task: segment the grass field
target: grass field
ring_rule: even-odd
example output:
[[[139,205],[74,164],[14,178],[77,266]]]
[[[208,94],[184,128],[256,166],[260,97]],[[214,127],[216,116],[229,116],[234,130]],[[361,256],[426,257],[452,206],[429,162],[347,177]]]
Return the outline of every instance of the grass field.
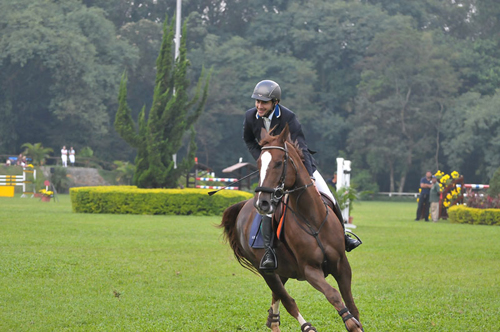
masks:
[[[270,302],[270,292],[261,278],[244,269],[236,262],[230,249],[222,240],[221,231],[213,226],[220,222],[218,217],[108,215],[77,214],[72,212],[68,195],[59,195],[60,201],[47,203],[27,198],[0,198],[0,331],[267,331],[265,323]],[[362,202],[356,204],[353,214],[357,234],[362,237],[364,245],[348,254],[353,271],[353,293],[366,331],[500,331],[500,227],[449,224],[446,220],[438,223],[413,222],[416,203]],[[344,331],[340,318],[322,295],[305,282],[290,280],[286,287],[296,300],[303,316],[321,331]],[[281,331],[300,331],[298,323],[282,311]],[[328,280],[336,287],[333,277]]]

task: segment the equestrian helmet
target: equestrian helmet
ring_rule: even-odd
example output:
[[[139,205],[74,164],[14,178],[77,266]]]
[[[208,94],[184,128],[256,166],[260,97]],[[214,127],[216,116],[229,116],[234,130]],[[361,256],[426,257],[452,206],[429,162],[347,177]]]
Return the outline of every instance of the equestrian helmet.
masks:
[[[264,80],[256,84],[251,98],[264,101],[274,100],[279,101],[281,98],[281,89],[278,83],[271,80]]]

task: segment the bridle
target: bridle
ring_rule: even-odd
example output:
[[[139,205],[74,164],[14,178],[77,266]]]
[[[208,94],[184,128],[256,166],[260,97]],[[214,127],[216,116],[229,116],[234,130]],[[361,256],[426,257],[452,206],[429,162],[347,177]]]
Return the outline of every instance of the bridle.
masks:
[[[298,171],[297,167],[293,159],[289,155],[287,147],[287,142],[284,142],[284,147],[278,146],[265,146],[260,149],[265,150],[278,149],[284,151],[283,166],[281,175],[277,185],[275,188],[267,187],[260,187],[260,186],[255,189],[255,192],[265,192],[271,194],[271,203],[276,207],[285,194],[289,194],[296,191],[305,189],[315,184],[312,182],[303,186],[295,187],[295,183],[290,190],[284,190],[285,183],[288,164],[288,161],[290,161],[295,170],[295,177],[297,180]]]

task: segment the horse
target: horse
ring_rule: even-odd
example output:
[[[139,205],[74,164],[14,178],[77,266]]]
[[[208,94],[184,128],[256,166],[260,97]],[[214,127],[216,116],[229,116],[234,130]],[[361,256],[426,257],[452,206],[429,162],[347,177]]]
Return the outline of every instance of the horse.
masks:
[[[300,148],[291,142],[288,125],[284,129],[279,135],[273,136],[263,129],[261,135],[261,153],[257,163],[260,175],[260,182],[253,199],[237,203],[225,210],[219,227],[224,229],[224,237],[234,252],[235,257],[242,266],[263,277],[272,292],[272,300],[267,319],[266,326],[274,332],[280,332],[280,302],[284,306],[288,313],[298,321],[302,332],[318,331],[314,326],[303,318],[294,299],[289,295],[284,286],[288,279],[305,280],[317,290],[321,292],[341,316],[347,331],[364,331],[359,319],[359,312],[354,302],[351,290],[352,273],[345,251],[344,228],[335,211],[323,201],[315,187],[302,161],[303,156]],[[279,202],[283,202],[284,219],[279,240],[275,237],[275,251],[279,266],[270,272],[258,270],[259,264],[265,250],[253,248],[249,243],[250,229],[256,213],[263,215],[276,213]],[[324,279],[331,274],[336,280],[340,293]],[[275,229],[277,221],[273,217],[273,224]],[[282,199],[288,195],[287,203]]]

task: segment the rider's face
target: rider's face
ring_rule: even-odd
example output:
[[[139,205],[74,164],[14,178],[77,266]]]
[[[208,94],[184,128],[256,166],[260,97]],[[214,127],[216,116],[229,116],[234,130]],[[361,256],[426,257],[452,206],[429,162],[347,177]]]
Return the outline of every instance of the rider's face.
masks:
[[[255,100],[255,106],[257,109],[258,115],[262,117],[263,116],[267,115],[271,110],[273,107],[273,102],[271,101],[269,101]]]

